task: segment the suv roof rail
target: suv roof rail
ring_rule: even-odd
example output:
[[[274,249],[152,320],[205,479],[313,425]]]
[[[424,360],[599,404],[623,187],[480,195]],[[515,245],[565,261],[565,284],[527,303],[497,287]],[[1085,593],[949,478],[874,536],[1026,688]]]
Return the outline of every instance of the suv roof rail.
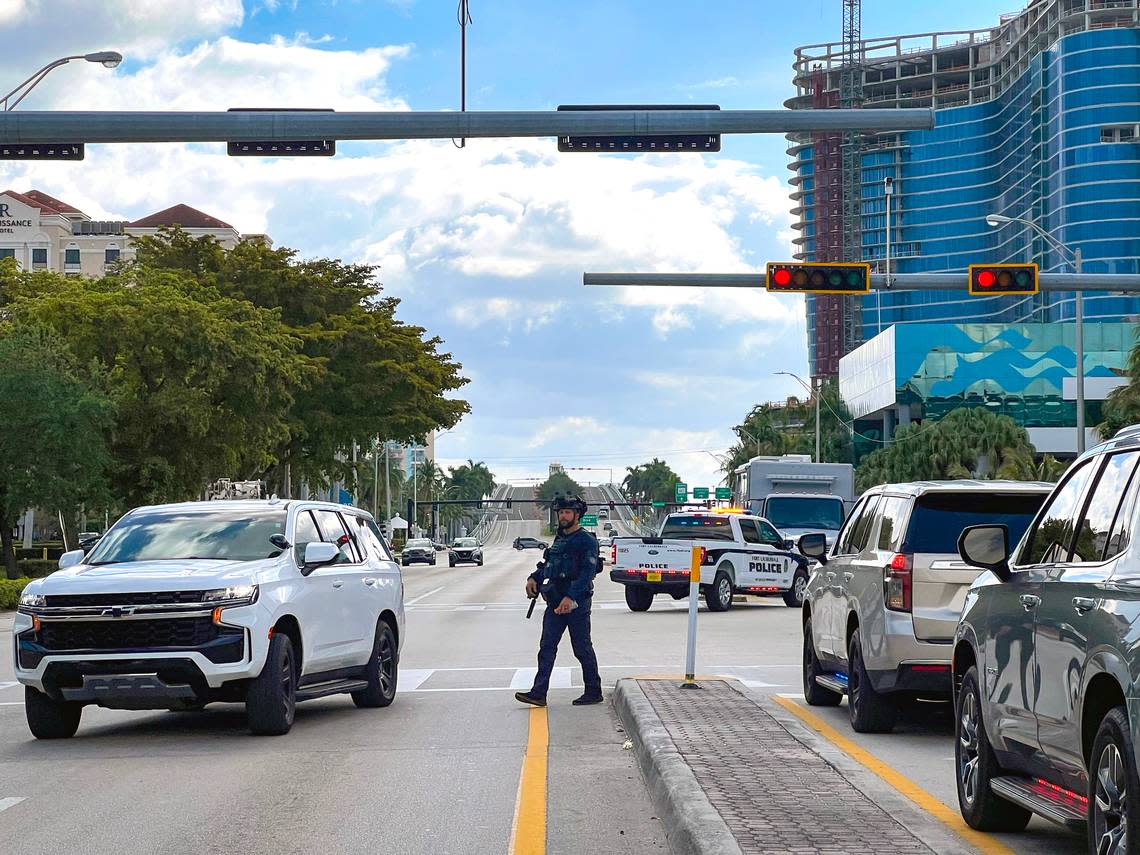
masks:
[[[1120,429],[1113,435],[1112,439],[1119,439],[1131,436],[1140,435],[1140,424],[1133,424]]]

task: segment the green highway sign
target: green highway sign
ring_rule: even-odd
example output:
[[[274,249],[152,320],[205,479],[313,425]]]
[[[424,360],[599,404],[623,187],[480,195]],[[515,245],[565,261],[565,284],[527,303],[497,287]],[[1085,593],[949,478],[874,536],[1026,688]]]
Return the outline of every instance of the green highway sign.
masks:
[[[684,502],[688,497],[688,485],[683,482],[677,482],[675,486],[675,501],[680,502]]]
[[[660,508],[665,506],[665,502],[661,501],[653,501],[652,506],[656,508]]]
[[[596,526],[598,522],[597,516],[593,514],[587,514],[582,516],[580,525],[585,526]]]
[[[727,487],[717,487],[715,490],[715,498],[718,500],[731,500],[731,489]]]
[[[692,492],[694,499],[709,499],[709,488],[695,487]]]

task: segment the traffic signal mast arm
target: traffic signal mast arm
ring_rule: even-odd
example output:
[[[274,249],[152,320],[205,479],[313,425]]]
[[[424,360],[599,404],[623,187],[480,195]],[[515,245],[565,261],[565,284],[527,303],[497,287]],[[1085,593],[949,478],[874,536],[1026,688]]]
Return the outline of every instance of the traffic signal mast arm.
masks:
[[[762,273],[741,274],[635,273],[583,273],[583,284],[589,286],[718,287],[764,289],[765,277]],[[1109,291],[1140,292],[1140,274],[1091,274],[1083,272],[1078,276],[1072,273],[1038,273],[1038,282],[1040,291]],[[891,274],[891,287],[887,287],[885,275],[872,273],[870,277],[870,290],[960,290],[968,285],[968,277],[965,271],[958,273],[941,273]]]

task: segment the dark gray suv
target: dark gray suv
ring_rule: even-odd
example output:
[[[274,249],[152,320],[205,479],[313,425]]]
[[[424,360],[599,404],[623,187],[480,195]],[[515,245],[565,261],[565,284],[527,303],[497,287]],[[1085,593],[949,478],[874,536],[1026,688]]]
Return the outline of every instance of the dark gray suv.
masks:
[[[984,570],[968,591],[954,639],[953,668],[956,720],[956,776],[961,813],[972,828],[1011,832],[1025,828],[1032,812],[1075,829],[1087,829],[1090,853],[1134,853],[1140,851],[1140,783],[1136,747],[1140,742],[1140,557],[1136,508],[1140,485],[1140,426],[1133,426],[1083,455],[1069,468],[1011,554],[1005,527],[988,525],[966,528],[958,542],[962,559]]]

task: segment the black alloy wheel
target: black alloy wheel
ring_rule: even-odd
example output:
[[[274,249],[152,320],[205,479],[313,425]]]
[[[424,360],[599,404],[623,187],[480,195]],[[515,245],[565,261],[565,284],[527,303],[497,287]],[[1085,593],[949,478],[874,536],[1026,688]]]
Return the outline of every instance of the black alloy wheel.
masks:
[[[860,631],[855,629],[848,644],[848,695],[849,717],[852,728],[858,733],[886,733],[892,731],[897,719],[898,709],[892,698],[875,689],[866,670],[862,652]]]
[[[1098,730],[1091,753],[1092,765],[1090,780],[1088,828],[1089,851],[1102,855],[1133,855],[1138,847],[1130,830],[1140,823],[1137,799],[1140,790],[1127,714],[1123,707],[1117,707],[1106,714]]]
[[[260,674],[250,682],[246,697],[246,710],[249,727],[252,733],[260,735],[283,735],[290,730],[294,720],[296,697],[297,668],[291,639],[283,632],[275,631],[271,639],[265,663]]]
[[[814,645],[812,621],[810,617],[805,623],[803,629],[803,687],[805,700],[809,706],[836,707],[842,700],[843,695],[820,685],[815,678],[825,673],[817,658]]]
[[[395,698],[398,678],[398,658],[396,640],[391,626],[382,619],[377,625],[373,654],[366,668],[367,688],[351,694],[354,704],[361,708],[372,708],[385,707],[391,704]]]
[[[978,830],[992,832],[1018,832],[1024,830],[1032,815],[1030,811],[998,796],[991,789],[990,782],[1003,774],[988,739],[982,714],[982,698],[979,687],[976,667],[971,666],[964,676],[955,701],[955,759],[956,787],[961,814],[969,826]]]

